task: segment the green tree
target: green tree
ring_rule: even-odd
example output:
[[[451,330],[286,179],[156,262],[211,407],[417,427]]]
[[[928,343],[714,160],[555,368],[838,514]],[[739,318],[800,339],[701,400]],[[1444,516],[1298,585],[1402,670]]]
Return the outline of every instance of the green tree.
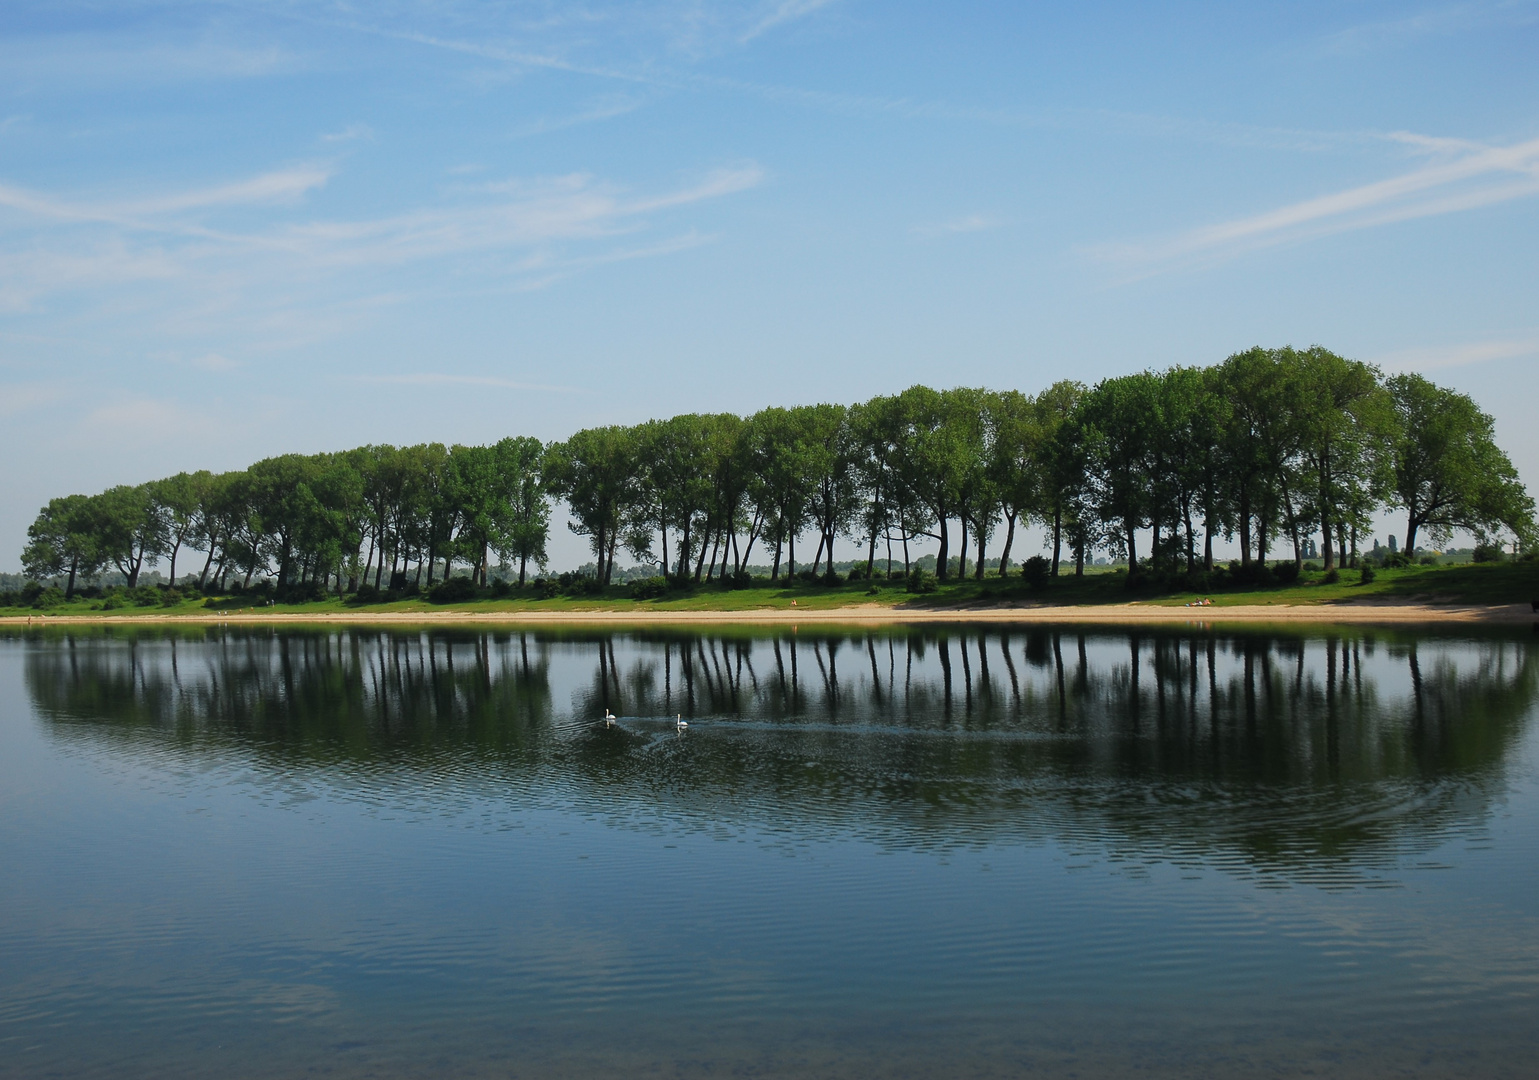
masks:
[[[65,593],[66,599],[73,597],[78,577],[93,577],[105,562],[99,543],[100,531],[94,500],[81,494],[51,499],[28,530],[28,543],[22,555],[23,570],[32,578],[41,580],[63,574],[68,577]]]
[[[1316,346],[1297,356],[1295,368],[1300,452],[1322,535],[1322,561],[1327,570],[1334,565],[1333,533],[1344,557],[1348,531],[1352,537],[1387,493],[1393,478],[1391,448],[1395,424],[1392,400],[1370,366],[1346,359]]]
[[[749,419],[745,435],[749,472],[748,491],[756,506],[756,515],[767,523],[775,548],[771,573],[772,580],[778,579],[783,549],[789,549],[790,573],[795,574],[795,539],[807,523],[816,475],[815,453],[806,425],[810,413],[779,407],[763,409]]]
[[[1040,520],[1050,529],[1052,540],[1051,576],[1058,576],[1066,527],[1074,529],[1077,575],[1083,575],[1084,557],[1089,538],[1086,528],[1080,527],[1080,522],[1091,520],[1087,510],[1089,496],[1088,473],[1082,403],[1087,392],[1083,384],[1070,380],[1061,380],[1040,393],[1033,402],[1037,428],[1040,432],[1040,456],[1034,464],[1041,486]]]
[[[1391,376],[1386,384],[1399,420],[1393,447],[1394,493],[1407,515],[1404,551],[1414,552],[1419,532],[1425,530],[1438,543],[1446,542],[1454,530],[1463,529],[1480,534],[1506,527],[1526,545],[1533,544],[1534,505],[1506,454],[1495,444],[1494,421],[1465,394],[1437,386],[1417,373]]]
[[[544,471],[552,492],[566,500],[576,520],[569,524],[574,533],[588,536],[597,560],[598,580],[607,585],[612,577],[614,554],[628,521],[633,517],[639,506],[641,462],[638,453],[640,442],[635,428],[611,426],[580,431],[567,440],[549,447]]]
[[[1095,480],[1090,500],[1109,541],[1125,550],[1131,576],[1140,572],[1135,532],[1149,521],[1155,500],[1156,446],[1161,434],[1162,417],[1159,375],[1145,373],[1104,380],[1085,397],[1079,422],[1084,426],[1088,461]]]
[[[106,561],[115,566],[125,577],[128,587],[135,588],[146,561],[152,562],[166,551],[168,532],[165,514],[148,483],[136,486],[117,486],[93,498],[93,510],[96,524],[98,549]]]
[[[504,494],[504,514],[496,543],[497,552],[501,560],[517,559],[519,564],[519,586],[525,585],[528,563],[532,561],[542,567],[546,564],[551,504],[546,495],[542,471],[545,449],[540,440],[530,437],[510,437],[500,440],[492,449],[495,470]]]
[[[178,554],[183,544],[196,543],[201,521],[202,492],[212,480],[212,474],[205,470],[192,474],[184,472],[150,484],[152,496],[161,508],[166,525],[169,561],[169,581],[173,586],[176,581],[176,563]]]

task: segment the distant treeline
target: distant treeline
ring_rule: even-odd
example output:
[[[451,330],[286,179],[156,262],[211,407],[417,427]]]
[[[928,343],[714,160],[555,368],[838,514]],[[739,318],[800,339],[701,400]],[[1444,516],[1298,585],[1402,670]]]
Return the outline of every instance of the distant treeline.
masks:
[[[1531,548],[1535,537],[1534,505],[1493,436],[1493,421],[1467,397],[1413,375],[1392,375],[1317,348],[1250,349],[1209,368],[1181,367],[1108,379],[1092,387],[1061,380],[1034,397],[1018,392],[918,387],[858,404],[767,408],[753,415],[699,414],[580,431],[562,443],[510,437],[490,446],[369,446],[337,453],[278,456],[231,473],[199,472],[50,501],[32,526],[23,560],[28,575],[78,580],[115,567],[133,587],[143,567],[168,558],[173,582],[179,561],[199,552],[198,581],[206,590],[270,575],[285,596],[426,585],[462,566],[484,586],[494,553],[524,581],[530,563],[544,566],[553,497],[567,502],[575,531],[589,538],[598,582],[611,581],[618,552],[655,564],[675,581],[743,580],[756,547],[774,579],[795,570],[798,538],[813,534],[812,573],[833,567],[834,542],[841,536],[861,543],[868,575],[879,556],[911,564],[908,544],[925,537],[938,543],[938,574],[1007,574],[1017,530],[1037,522],[1049,534],[1051,575],[1102,548],[1126,560],[1130,573],[1212,570],[1214,538],[1238,539],[1243,566],[1275,557],[1274,544],[1286,542],[1296,563],[1316,538],[1325,568],[1352,557],[1375,512],[1389,505],[1407,512],[1404,551],[1414,551],[1419,533],[1443,540],[1456,528]],[[1148,552],[1139,551],[1140,530],[1153,537]]]

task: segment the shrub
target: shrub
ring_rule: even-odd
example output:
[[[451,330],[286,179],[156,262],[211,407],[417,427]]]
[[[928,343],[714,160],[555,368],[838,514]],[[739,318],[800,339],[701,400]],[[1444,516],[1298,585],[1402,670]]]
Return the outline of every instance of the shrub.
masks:
[[[602,582],[596,578],[583,575],[573,575],[570,581],[563,581],[561,590],[570,596],[578,597],[602,595],[605,588]]]
[[[457,576],[437,583],[428,594],[429,601],[436,604],[464,603],[476,599],[478,591],[473,581],[467,576]]]
[[[534,583],[534,588],[538,599],[552,599],[559,595],[560,591],[559,581],[545,578],[539,578]]]
[[[280,590],[276,590],[272,596],[279,602],[286,603],[305,603],[318,601],[327,598],[328,594],[325,582],[318,580],[288,583]]]
[[[378,587],[369,582],[365,582],[358,587],[353,597],[353,602],[360,605],[377,603],[381,602],[383,595]]]
[[[880,586],[874,583],[866,589],[866,595],[871,596],[880,595],[881,591],[882,591]]]
[[[1498,545],[1486,543],[1476,544],[1472,554],[1473,561],[1477,563],[1492,563],[1504,561],[1504,553]]]
[[[181,593],[176,588],[168,588],[162,592],[160,602],[161,606],[169,608],[178,606],[181,602],[183,598]]]
[[[835,587],[845,584],[845,579],[836,572],[830,569],[818,580],[819,584],[828,587]]]
[[[1021,574],[1028,586],[1035,589],[1043,587],[1048,579],[1051,566],[1049,560],[1040,555],[1034,555],[1024,561],[1021,568]]]
[[[1308,572],[1319,572],[1322,568],[1321,564],[1311,561],[1303,563],[1302,570]]]
[[[1382,566],[1387,569],[1398,568],[1403,568],[1411,565],[1411,558],[1404,553],[1399,551],[1385,554],[1382,559]]]
[[[651,577],[630,581],[629,586],[629,596],[635,600],[647,600],[654,599],[664,596],[667,592],[669,587],[666,578],[660,575],[655,575]]]
[[[1360,575],[1360,584],[1366,585],[1371,583],[1375,580],[1376,574],[1373,566],[1369,563],[1365,562],[1361,568]]]
[[[499,578],[492,583],[491,588],[492,595],[497,598],[507,598],[513,591],[513,584],[507,580]]]
[[[1437,557],[1432,555],[1423,555],[1417,559],[1418,565],[1427,566],[1436,566],[1438,562]]]
[[[127,591],[127,596],[136,606],[145,607],[155,606],[160,602],[159,590],[149,585],[142,585]]]
[[[794,575],[794,579],[807,584],[816,584],[818,580],[817,576],[812,570],[803,570]]]
[[[938,588],[938,580],[934,574],[926,570],[914,569],[907,578],[906,590],[911,593],[934,593]]]
[[[35,609],[47,609],[62,605],[65,601],[64,593],[60,588],[51,586],[47,588],[41,589],[37,592],[31,602],[31,606]]]
[[[1245,586],[1264,586],[1272,584],[1276,579],[1273,569],[1266,564],[1258,561],[1246,565],[1237,560],[1231,560],[1228,570],[1229,579],[1236,585]]]
[[[1336,584],[1340,582],[1341,578],[1339,568],[1333,567],[1326,575],[1323,580],[1325,584]]]
[[[1290,562],[1284,562],[1272,568],[1272,574],[1277,583],[1285,585],[1292,585],[1298,581],[1301,569],[1298,563]]]

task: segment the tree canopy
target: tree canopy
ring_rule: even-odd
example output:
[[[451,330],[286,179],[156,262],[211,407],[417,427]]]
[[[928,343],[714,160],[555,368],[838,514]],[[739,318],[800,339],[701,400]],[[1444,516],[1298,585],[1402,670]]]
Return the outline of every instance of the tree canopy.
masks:
[[[757,544],[768,550],[772,577],[798,572],[798,538],[812,533],[810,573],[832,573],[839,538],[861,545],[869,575],[881,551],[909,568],[912,540],[935,540],[938,574],[984,574],[988,547],[1000,533],[997,573],[1007,573],[1019,530],[1032,523],[1045,529],[1055,575],[1067,554],[1077,573],[1098,548],[1126,558],[1131,573],[1212,570],[1215,539],[1238,540],[1242,565],[1269,559],[1276,543],[1287,542],[1296,563],[1317,537],[1326,567],[1356,558],[1360,538],[1380,509],[1405,511],[1407,552],[1424,535],[1445,541],[1456,529],[1530,550],[1535,542],[1534,504],[1494,437],[1494,422],[1467,397],[1415,375],[1391,376],[1318,347],[1245,350],[1210,368],[1179,367],[1109,378],[1091,387],[1065,379],[1037,393],[918,386],[861,403],[768,407],[750,416],[699,414],[582,430],[557,443],[512,436],[489,446],[367,446],[335,453],[279,455],[233,473],[197,472],[50,501],[29,530],[23,565],[34,577],[66,576],[69,587],[113,567],[133,586],[146,566],[168,558],[173,579],[186,552],[204,553],[196,580],[204,586],[268,577],[289,594],[401,588],[449,579],[457,562],[484,586],[494,554],[525,582],[529,564],[546,564],[552,499],[565,500],[574,532],[589,539],[599,583],[610,582],[621,550],[678,581],[739,580]]]

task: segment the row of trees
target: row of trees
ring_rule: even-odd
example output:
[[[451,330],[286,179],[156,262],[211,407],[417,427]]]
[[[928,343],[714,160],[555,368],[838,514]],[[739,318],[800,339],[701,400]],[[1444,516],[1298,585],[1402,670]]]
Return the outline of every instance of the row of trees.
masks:
[[[369,446],[334,454],[278,456],[230,473],[194,472],[136,486],[118,486],[96,496],[75,495],[52,500],[30,528],[23,566],[33,577],[66,577],[66,595],[72,594],[77,581],[113,567],[134,587],[143,568],[165,558],[174,584],[180,557],[201,552],[198,585],[224,590],[233,576],[247,586],[255,575],[272,575],[283,593],[404,586],[411,574],[449,577],[456,561],[469,565],[471,576],[484,585],[491,553],[519,565],[521,581],[529,562],[544,563],[551,505],[541,479],[545,447],[535,438],[509,438],[491,446]]]
[[[741,580],[756,548],[770,557],[772,578],[796,569],[798,540],[814,536],[811,570],[831,569],[840,536],[861,543],[869,575],[879,555],[909,567],[911,542],[934,540],[939,574],[984,575],[986,549],[998,540],[998,573],[1006,574],[1017,534],[1027,524],[1041,524],[1049,537],[1051,574],[1071,555],[1077,573],[1098,547],[1125,556],[1131,573],[1213,570],[1215,540],[1238,540],[1243,565],[1266,561],[1284,541],[1296,562],[1315,537],[1327,569],[1355,552],[1375,512],[1394,505],[1407,512],[1406,551],[1423,535],[1444,540],[1457,529],[1534,544],[1534,505],[1493,436],[1492,420],[1467,397],[1411,374],[1390,376],[1322,349],[1257,349],[1208,368],[1180,367],[1105,380],[1092,388],[1064,380],[1033,397],[1014,391],[915,388],[858,404],[767,408],[751,416],[691,414],[636,425],[592,428],[552,445],[515,437],[489,447],[366,447],[338,454],[278,456],[231,475],[184,474],[151,484],[53,500],[33,525],[24,562],[30,574],[77,578],[114,565],[133,583],[146,560],[175,559],[188,548],[205,554],[199,582],[272,573],[280,589],[295,585],[343,590],[447,578],[458,560],[484,585],[491,553],[518,564],[521,585],[530,562],[544,565],[552,497],[566,500],[575,532],[589,537],[599,581],[609,583],[619,553],[658,564],[674,580]]]

